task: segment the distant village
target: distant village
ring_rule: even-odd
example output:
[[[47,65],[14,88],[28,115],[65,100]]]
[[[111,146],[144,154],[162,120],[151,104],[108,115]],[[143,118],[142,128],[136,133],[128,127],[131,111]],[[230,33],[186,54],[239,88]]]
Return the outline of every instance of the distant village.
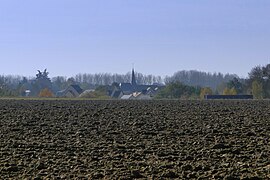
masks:
[[[270,64],[263,66],[257,66],[252,68],[247,79],[239,78],[237,75],[229,74],[224,75],[220,73],[208,73],[197,71],[180,71],[173,74],[162,79],[161,76],[145,75],[135,72],[134,67],[131,72],[125,75],[113,74],[79,74],[74,77],[68,78],[61,76],[54,77],[50,80],[47,68],[43,71],[38,70],[35,78],[29,78],[18,76],[6,76],[0,75],[0,97],[30,97],[53,98],[78,98],[101,99],[142,100],[161,99],[254,99],[261,99],[270,98]]]
[[[29,83],[26,87],[27,89],[24,91],[23,96],[28,97],[36,96],[41,97],[45,97],[68,98],[76,98],[83,97],[81,98],[87,97],[91,98],[91,95],[95,98],[94,96],[96,89],[88,89],[84,90],[77,84],[75,82],[70,84],[67,88],[61,90],[54,93],[52,87],[50,79],[48,76],[47,68],[42,73],[39,69],[36,75],[36,79]],[[149,100],[153,99],[158,92],[165,87],[165,85],[156,83],[151,85],[137,84],[136,77],[134,69],[132,69],[132,77],[129,83],[124,82],[118,83],[114,82],[111,86],[106,86],[106,90],[103,89],[103,96],[107,96],[107,98],[120,99],[126,100],[131,99]],[[39,92],[39,94],[33,93],[33,91]]]
[[[113,98],[122,99],[140,99],[149,100],[153,98],[161,89],[165,87],[164,85],[160,84],[147,85],[143,85],[137,84],[134,69],[132,69],[132,78],[130,83],[123,83],[117,84],[119,83],[114,83],[111,88],[108,92],[108,95]]]

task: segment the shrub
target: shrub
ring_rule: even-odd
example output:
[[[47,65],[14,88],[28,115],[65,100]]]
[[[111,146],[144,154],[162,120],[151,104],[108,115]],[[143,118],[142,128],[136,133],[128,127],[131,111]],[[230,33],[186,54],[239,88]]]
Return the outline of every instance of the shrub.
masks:
[[[46,89],[41,90],[39,94],[39,97],[49,98],[54,96],[54,95],[48,88],[44,88]]]

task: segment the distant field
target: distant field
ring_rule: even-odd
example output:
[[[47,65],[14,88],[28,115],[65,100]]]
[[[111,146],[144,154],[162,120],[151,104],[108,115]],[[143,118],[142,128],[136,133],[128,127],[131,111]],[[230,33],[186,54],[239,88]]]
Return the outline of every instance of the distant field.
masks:
[[[55,178],[72,179],[76,178],[103,179],[171,179],[175,178],[180,179],[247,179],[252,178],[265,179],[270,178],[270,101],[143,101],[118,101],[54,100],[31,100],[1,99],[0,107],[0,177],[4,179],[43,178],[51,179]]]

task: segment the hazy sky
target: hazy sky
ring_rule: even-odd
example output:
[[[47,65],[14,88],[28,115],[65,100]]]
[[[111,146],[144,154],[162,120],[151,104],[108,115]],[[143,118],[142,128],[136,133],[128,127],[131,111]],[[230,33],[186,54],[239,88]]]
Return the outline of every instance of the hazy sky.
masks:
[[[61,75],[70,76],[80,73],[95,73],[99,72],[122,73],[128,72],[134,62],[136,71],[146,74],[170,75],[179,70],[198,70],[210,72],[235,73],[243,77],[247,75],[251,68],[259,64],[264,65],[270,63],[270,0],[130,0],[0,0],[0,74],[16,74],[28,76],[35,76],[36,70],[47,68],[51,76]]]

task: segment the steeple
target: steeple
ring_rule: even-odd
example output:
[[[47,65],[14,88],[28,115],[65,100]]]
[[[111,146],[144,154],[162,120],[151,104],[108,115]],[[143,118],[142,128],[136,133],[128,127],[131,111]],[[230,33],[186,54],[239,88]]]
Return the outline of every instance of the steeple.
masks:
[[[137,85],[136,80],[134,69],[134,66],[132,69],[132,78],[131,82],[132,86],[136,86]]]

